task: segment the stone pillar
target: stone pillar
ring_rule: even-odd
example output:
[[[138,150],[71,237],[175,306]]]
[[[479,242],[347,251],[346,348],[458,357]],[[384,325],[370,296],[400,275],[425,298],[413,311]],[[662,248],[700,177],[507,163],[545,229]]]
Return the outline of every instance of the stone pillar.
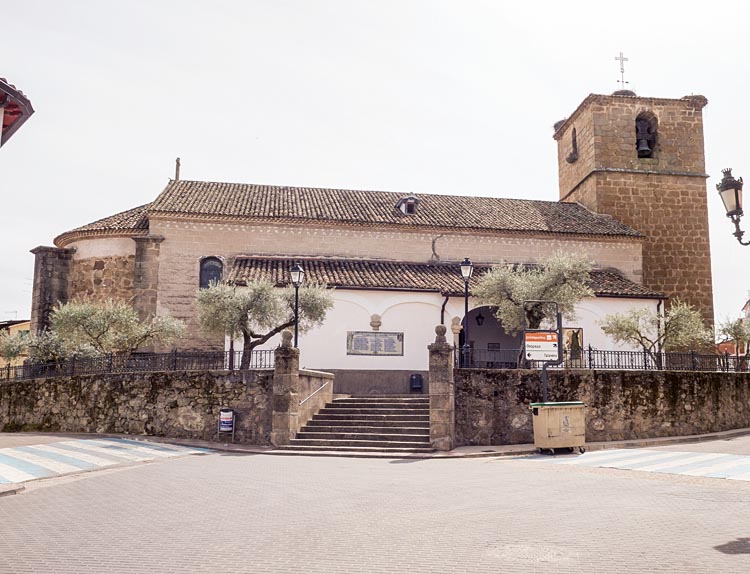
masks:
[[[289,444],[299,429],[298,419],[299,405],[299,350],[292,346],[293,333],[285,330],[282,334],[282,344],[275,352],[275,363],[273,383],[272,420],[271,443],[275,446]]]
[[[68,249],[52,247],[38,246],[30,251],[35,255],[34,274],[32,296],[31,324],[30,329],[32,334],[38,334],[49,327],[49,316],[56,303],[68,303],[68,278],[73,249]]]
[[[435,328],[436,336],[435,343],[429,345],[429,385],[430,407],[430,441],[433,448],[445,451],[451,450],[455,442],[455,417],[453,363],[453,346],[446,342],[446,326],[439,325]]]
[[[156,315],[156,310],[158,290],[159,264],[160,243],[165,239],[161,236],[145,236],[141,237],[132,237],[136,244],[133,299],[133,305],[139,316],[143,320]]]

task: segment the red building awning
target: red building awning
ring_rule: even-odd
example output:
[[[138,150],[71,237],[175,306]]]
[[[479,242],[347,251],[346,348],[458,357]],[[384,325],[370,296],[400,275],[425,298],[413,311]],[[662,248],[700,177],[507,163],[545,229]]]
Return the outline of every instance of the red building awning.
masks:
[[[20,127],[34,112],[31,102],[25,97],[23,93],[14,86],[8,83],[6,79],[0,77],[0,118],[2,118],[2,131],[0,134],[0,147],[6,143],[10,138]]]

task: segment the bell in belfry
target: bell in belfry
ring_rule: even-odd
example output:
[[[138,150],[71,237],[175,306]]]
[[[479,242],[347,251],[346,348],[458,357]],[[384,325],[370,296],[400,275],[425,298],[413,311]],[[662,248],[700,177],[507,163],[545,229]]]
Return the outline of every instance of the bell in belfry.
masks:
[[[650,148],[646,139],[638,139],[638,143],[637,150],[639,159],[645,157],[650,157],[652,152],[651,148]]]

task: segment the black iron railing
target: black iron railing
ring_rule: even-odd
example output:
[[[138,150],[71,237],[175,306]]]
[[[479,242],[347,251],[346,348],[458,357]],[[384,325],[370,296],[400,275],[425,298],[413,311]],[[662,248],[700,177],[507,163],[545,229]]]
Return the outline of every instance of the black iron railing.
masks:
[[[567,350],[563,352],[563,365],[548,368],[562,368],[608,370],[666,370],[724,372],[748,371],[748,357],[725,354],[710,354],[694,352],[665,352],[661,353],[642,351],[612,351],[595,349],[590,347],[572,352]],[[521,349],[505,349],[503,350],[472,350],[468,358],[457,352],[455,356],[456,367],[492,369],[542,368],[542,361],[525,361]]]
[[[65,361],[44,363],[27,361],[24,365],[3,367],[0,371],[0,382],[26,379],[95,374],[108,374],[138,372],[228,370],[251,369],[272,369],[274,365],[274,350],[257,350],[252,352],[246,366],[242,361],[243,352],[187,352],[175,351],[168,353],[137,353],[129,356],[107,355],[86,358],[74,357]]]

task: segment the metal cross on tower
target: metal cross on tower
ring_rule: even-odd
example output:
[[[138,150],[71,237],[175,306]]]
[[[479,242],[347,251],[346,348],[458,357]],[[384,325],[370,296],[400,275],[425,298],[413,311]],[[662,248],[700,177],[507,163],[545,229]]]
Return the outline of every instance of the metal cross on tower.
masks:
[[[614,59],[620,61],[620,67],[621,79],[617,82],[621,84],[623,89],[625,88],[625,85],[629,83],[624,80],[624,62],[629,60],[628,58],[624,57],[623,52],[620,52],[619,57],[615,57]]]

